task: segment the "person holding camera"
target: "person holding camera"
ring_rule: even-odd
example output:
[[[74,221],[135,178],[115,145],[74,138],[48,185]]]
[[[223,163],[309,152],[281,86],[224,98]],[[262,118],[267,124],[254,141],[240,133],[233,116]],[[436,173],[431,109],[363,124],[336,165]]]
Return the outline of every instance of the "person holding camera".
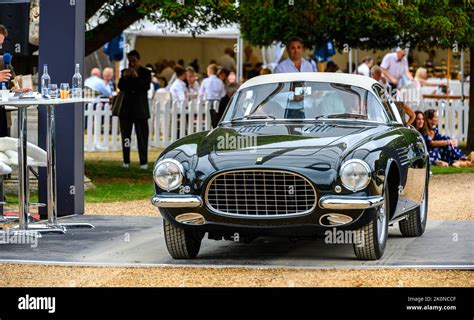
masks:
[[[139,51],[133,50],[127,56],[129,63],[129,68],[123,70],[117,87],[124,92],[124,96],[119,115],[122,140],[123,162],[123,166],[127,168],[130,167],[130,155],[131,137],[133,126],[135,126],[135,130],[137,137],[140,165],[141,169],[148,169],[148,141],[149,131],[148,120],[150,116],[147,93],[150,88],[151,80],[151,72],[141,65]]]

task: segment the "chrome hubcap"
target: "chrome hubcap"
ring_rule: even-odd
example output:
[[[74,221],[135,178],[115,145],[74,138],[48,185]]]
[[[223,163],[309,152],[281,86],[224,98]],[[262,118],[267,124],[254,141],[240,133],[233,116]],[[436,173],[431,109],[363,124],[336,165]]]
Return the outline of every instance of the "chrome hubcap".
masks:
[[[387,220],[385,205],[384,203],[383,205],[379,207],[377,214],[377,231],[378,239],[379,243],[383,243],[385,241],[386,231],[386,218]]]

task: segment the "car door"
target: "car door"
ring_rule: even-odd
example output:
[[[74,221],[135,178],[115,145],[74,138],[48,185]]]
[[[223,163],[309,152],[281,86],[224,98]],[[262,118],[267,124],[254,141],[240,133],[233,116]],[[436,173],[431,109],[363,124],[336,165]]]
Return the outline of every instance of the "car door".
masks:
[[[427,152],[427,148],[423,137],[412,126],[401,129],[407,142],[407,157],[408,165],[406,181],[401,194],[405,197],[406,203],[406,210],[410,210],[419,205],[422,199],[425,188],[426,180],[428,176],[428,162],[429,160]]]

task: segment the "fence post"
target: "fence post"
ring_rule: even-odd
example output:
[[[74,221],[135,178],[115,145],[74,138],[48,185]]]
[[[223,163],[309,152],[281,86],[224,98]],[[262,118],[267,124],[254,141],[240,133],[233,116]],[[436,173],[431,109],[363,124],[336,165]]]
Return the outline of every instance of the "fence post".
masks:
[[[180,102],[180,119],[179,123],[180,127],[179,134],[179,139],[185,137],[186,135],[187,121],[189,120],[188,117],[189,117],[188,112],[187,103],[185,102]]]
[[[167,100],[164,104],[163,115],[162,125],[163,129],[163,136],[162,143],[164,147],[168,146],[169,145],[170,133],[170,114],[172,106],[171,100]]]
[[[179,105],[179,102],[177,101],[173,101],[171,105],[171,142],[172,142],[176,141],[177,137],[177,117]]]
[[[469,104],[468,100],[464,100],[463,102],[462,100],[462,107],[463,113],[462,111],[463,127],[463,140],[466,140],[467,142],[468,128],[469,120],[468,122],[469,112]],[[471,100],[474,97],[470,97]],[[470,124],[473,125],[474,125],[474,124]]]
[[[121,138],[119,132],[119,118],[115,116],[113,116],[112,119],[112,129],[111,133],[112,137],[112,147],[111,145],[112,150],[116,151],[121,149]]]
[[[87,128],[86,127],[87,136],[87,140],[85,144],[85,147],[86,151],[94,151],[93,132],[93,104],[91,103],[87,103],[85,113]]]
[[[154,115],[153,120],[153,124],[152,126],[154,131],[153,132],[153,140],[152,145],[156,147],[160,147],[160,136],[161,128],[160,124],[161,110],[161,106],[160,102],[157,98],[154,104],[153,105]]]
[[[103,137],[104,135],[103,143],[103,147],[108,150],[109,150],[110,142],[110,124],[112,116],[112,114],[109,103],[105,103],[103,104],[104,108],[104,118]]]
[[[187,133],[188,135],[194,133],[195,111],[194,113],[195,107],[194,109],[195,104],[195,100],[191,100],[188,104],[188,124]]]
[[[197,118],[197,127],[196,132],[201,132],[203,127],[203,119],[205,104],[205,102],[199,101],[197,107],[198,107]]]
[[[204,109],[205,117],[205,126],[204,130],[209,130],[211,126],[210,123],[210,109],[213,108],[216,103],[216,101],[215,101],[212,103],[208,101],[206,103],[205,111]]]

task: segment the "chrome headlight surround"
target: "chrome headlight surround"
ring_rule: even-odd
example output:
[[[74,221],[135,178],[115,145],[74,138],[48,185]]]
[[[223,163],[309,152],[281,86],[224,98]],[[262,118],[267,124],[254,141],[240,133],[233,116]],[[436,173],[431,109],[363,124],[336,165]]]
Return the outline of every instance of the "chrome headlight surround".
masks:
[[[183,182],[184,178],[184,169],[180,162],[176,160],[172,159],[163,159],[156,164],[153,173],[153,178],[156,183],[160,188],[169,192],[175,190],[181,186]]]
[[[339,172],[340,177],[342,184],[345,188],[354,192],[359,191],[367,187],[371,180],[371,170],[368,164],[362,160],[356,159],[350,159],[343,163]]]

